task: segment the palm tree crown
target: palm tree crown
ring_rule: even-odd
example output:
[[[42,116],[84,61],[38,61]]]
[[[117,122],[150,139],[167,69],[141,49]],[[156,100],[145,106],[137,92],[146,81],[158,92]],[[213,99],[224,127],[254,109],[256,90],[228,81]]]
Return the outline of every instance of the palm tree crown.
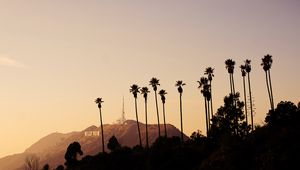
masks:
[[[161,96],[162,103],[164,104],[166,99],[165,96],[167,93],[166,91],[162,89],[162,90],[159,91],[159,95]]]
[[[206,75],[208,75],[208,80],[211,81],[212,81],[212,77],[214,77],[213,71],[214,73],[214,68],[210,67],[206,68],[206,69],[204,73]]]
[[[137,98],[137,93],[140,93],[139,89],[141,88],[137,85],[135,84],[134,83],[131,87],[130,85],[130,91],[134,96],[134,98]]]
[[[101,103],[105,102],[101,99],[103,98],[96,98],[95,103],[98,104],[98,105],[99,110],[102,106]]]
[[[273,61],[272,58],[272,56],[268,54],[263,57],[265,58],[262,58],[262,62],[261,65],[262,65],[264,70],[266,71],[270,69]]]
[[[161,85],[159,83],[159,79],[158,79],[154,77],[150,80],[150,84],[148,84],[152,86],[154,91],[158,90],[157,89],[157,86]]]
[[[178,82],[177,80],[175,86],[179,87],[178,88],[178,92],[181,94],[183,91],[182,86],[186,85],[185,82],[184,84],[182,80],[178,80]]]
[[[251,72],[251,60],[248,60],[248,58],[245,62],[245,69],[247,73]]]
[[[246,65],[241,65],[240,68],[241,68],[242,76],[245,77],[246,75]]]
[[[234,70],[235,61],[232,60],[232,59],[228,59],[225,61],[226,67],[226,68],[228,71],[228,73],[233,74]]]
[[[140,91],[141,93],[142,95],[143,93],[143,96],[146,100],[149,92],[150,93],[149,89],[147,88],[149,87],[142,87]]]

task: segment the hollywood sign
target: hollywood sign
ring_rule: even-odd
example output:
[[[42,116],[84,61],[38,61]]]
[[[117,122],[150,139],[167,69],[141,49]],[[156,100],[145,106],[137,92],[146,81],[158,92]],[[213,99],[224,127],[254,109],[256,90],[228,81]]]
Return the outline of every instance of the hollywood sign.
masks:
[[[100,135],[99,131],[85,131],[85,136],[88,137],[95,136],[99,136]]]

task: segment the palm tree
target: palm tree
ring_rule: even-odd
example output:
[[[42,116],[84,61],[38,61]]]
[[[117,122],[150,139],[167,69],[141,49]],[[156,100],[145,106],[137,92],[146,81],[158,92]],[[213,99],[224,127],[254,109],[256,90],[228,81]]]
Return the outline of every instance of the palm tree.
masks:
[[[234,94],[235,94],[234,80],[233,76],[234,70],[235,61],[232,60],[232,59],[228,59],[225,61],[226,67],[226,68],[228,71],[230,78],[231,93]]]
[[[183,129],[182,114],[182,96],[183,90],[182,86],[186,85],[182,80],[178,80],[178,82],[177,80],[175,86],[177,87],[179,88],[177,88],[180,95],[180,112],[181,126],[181,141],[184,142],[183,135]]]
[[[271,81],[270,70],[272,65],[273,59],[272,61],[272,56],[268,54],[263,57],[265,58],[262,58],[262,62],[261,65],[262,65],[265,72],[266,78],[267,89],[268,91],[269,97],[271,108],[271,110],[274,110],[274,103],[273,99],[272,86]]]
[[[244,95],[244,99],[245,107],[244,105],[245,111],[246,124],[248,125],[248,121],[247,114],[248,116],[247,111],[247,104],[246,89],[245,82],[246,70],[246,66],[244,65],[242,65],[240,66],[241,70],[243,79],[243,83]]]
[[[163,89],[159,91],[159,95],[161,96],[161,98],[163,106],[163,112],[164,126],[165,137],[167,137],[167,130],[166,126],[165,113],[165,99],[166,101],[165,95],[167,94],[165,90],[163,90]]]
[[[136,113],[137,127],[138,129],[139,143],[142,148],[142,144],[140,130],[138,118],[137,107],[137,93],[141,92],[139,91],[140,87],[137,86],[139,85],[133,84],[134,85],[130,86],[130,91],[133,95],[135,99],[135,109]]]
[[[252,97],[251,84],[250,80],[251,64],[251,60],[248,60],[248,58],[245,62],[245,71],[247,72],[248,76],[248,84],[249,92],[250,102],[250,106],[251,122],[251,126],[253,132],[254,129],[253,116],[253,112]]]
[[[157,114],[158,128],[158,133],[159,137],[161,137],[160,130],[159,114],[158,106],[157,97],[157,86],[161,85],[159,83],[159,79],[158,79],[154,77],[150,80],[150,84],[148,84],[152,86],[155,93],[155,97],[156,107]]]
[[[214,73],[214,68],[210,67],[209,67],[207,68],[206,69],[204,74],[209,76],[208,77],[210,88],[210,94],[211,100],[210,98],[211,108],[211,115],[213,118],[213,108],[212,93],[212,79],[214,76],[213,71]]]
[[[197,81],[199,84],[198,88],[201,89],[201,94],[202,92],[205,102],[205,107],[206,123],[206,128],[207,136],[210,128],[210,120],[208,112],[207,101],[207,97],[209,92],[209,88],[208,79],[206,77],[202,77],[201,76],[200,81]]]
[[[141,91],[141,95],[142,93],[145,100],[145,115],[146,129],[146,146],[148,150],[149,147],[148,132],[148,128],[147,117],[147,101],[148,93],[150,93],[150,90],[149,92],[148,87],[142,87],[140,93]]]
[[[105,152],[104,145],[104,140],[103,127],[102,118],[102,114],[101,110],[102,104],[104,101],[103,102],[102,98],[96,98],[95,103],[98,104],[98,105],[100,116],[101,132],[102,140],[102,152],[104,153]]]

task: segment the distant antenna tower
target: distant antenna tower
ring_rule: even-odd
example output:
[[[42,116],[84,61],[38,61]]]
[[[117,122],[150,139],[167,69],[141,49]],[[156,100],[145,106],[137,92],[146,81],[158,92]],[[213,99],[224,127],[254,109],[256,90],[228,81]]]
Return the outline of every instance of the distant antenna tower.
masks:
[[[122,114],[120,119],[117,120],[118,124],[124,124],[126,120],[125,115],[125,108],[124,99],[124,95],[123,97],[122,110]]]
[[[124,101],[124,97],[123,95],[123,100],[122,113],[121,121],[123,122],[121,122],[122,124],[126,121],[125,114],[125,106]]]
[[[253,116],[257,115],[256,114],[255,99],[253,95],[252,96],[252,102]],[[246,96],[248,97],[247,106],[248,114],[250,114],[251,107],[250,104],[250,96]]]

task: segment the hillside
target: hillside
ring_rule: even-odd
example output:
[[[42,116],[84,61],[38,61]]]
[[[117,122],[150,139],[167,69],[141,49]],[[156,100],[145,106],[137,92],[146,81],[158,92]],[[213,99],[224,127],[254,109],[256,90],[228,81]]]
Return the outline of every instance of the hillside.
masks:
[[[54,166],[64,163],[64,156],[66,149],[71,142],[77,141],[81,144],[82,150],[84,153],[83,157],[87,155],[94,155],[100,152],[101,141],[99,136],[85,136],[85,132],[94,131],[98,131],[100,127],[91,126],[79,132],[73,132],[65,134],[59,133],[53,133],[46,136],[42,138],[38,141],[32,145],[22,153],[5,157],[0,159],[0,169],[10,170],[14,170],[20,168],[24,163],[25,158],[29,155],[33,154],[37,155],[40,159],[40,164],[42,165],[46,163],[50,164]],[[138,144],[138,137],[137,130],[136,121],[131,120],[127,120],[124,124],[104,124],[104,139],[106,144],[110,137],[114,135],[118,140],[122,146],[132,147]],[[152,144],[158,136],[158,129],[157,125],[148,125],[149,141]],[[168,124],[167,129],[168,136],[180,136],[180,132],[175,126]],[[145,124],[140,123],[141,133],[143,146],[146,142],[145,133]],[[160,126],[161,130],[163,129],[163,125]]]

